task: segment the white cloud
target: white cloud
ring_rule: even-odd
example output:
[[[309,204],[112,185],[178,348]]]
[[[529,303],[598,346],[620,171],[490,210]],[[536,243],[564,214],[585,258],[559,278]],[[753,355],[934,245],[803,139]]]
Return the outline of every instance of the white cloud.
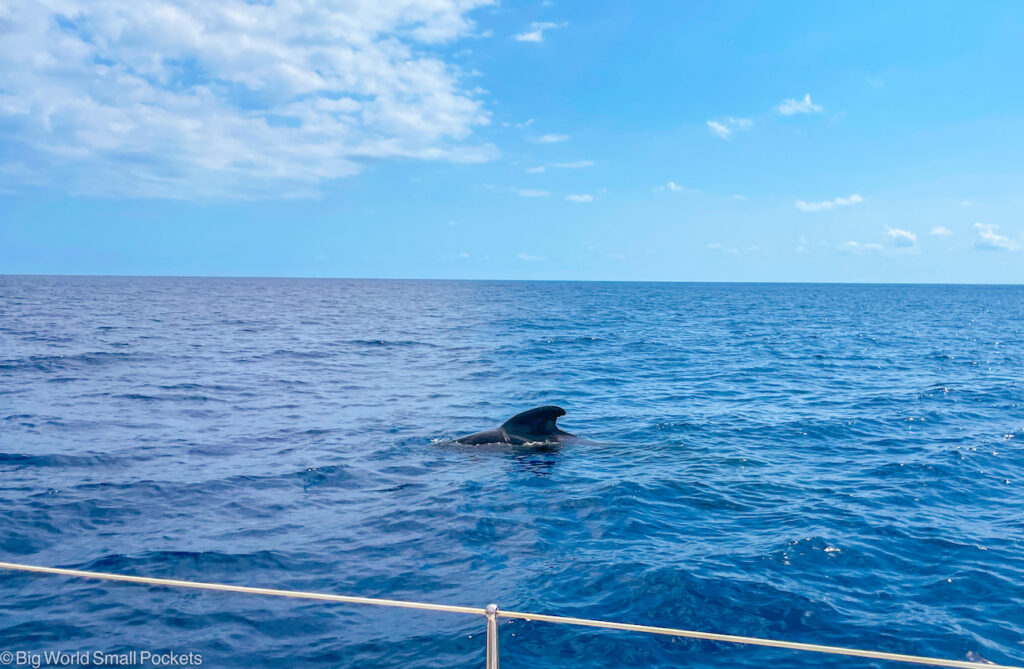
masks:
[[[749,197],[743,195],[737,194],[732,195],[732,199],[741,201],[749,199],[747,198]]]
[[[666,191],[680,193],[696,194],[702,192],[698,189],[690,188],[677,184],[671,181],[665,185],[656,187],[654,191]]]
[[[729,247],[721,243],[710,243],[706,245],[708,249],[717,250],[730,255],[739,255],[742,253],[758,252],[759,247],[755,245],[749,246],[742,249],[735,247]]]
[[[707,121],[707,125],[712,132],[723,139],[729,139],[734,132],[750,129],[753,123],[751,119],[747,118],[741,118],[727,117],[719,121],[711,120]]]
[[[556,143],[568,141],[570,139],[570,135],[560,134],[546,134],[534,138],[534,141],[541,143]]]
[[[806,202],[798,199],[795,203],[795,207],[800,210],[806,212],[814,212],[858,204],[864,201],[864,198],[858,194],[853,194],[848,197],[837,197],[832,200],[817,202]]]
[[[936,236],[948,236],[953,234],[953,232],[943,226],[935,226],[930,230],[929,234]]]
[[[519,196],[529,198],[533,198],[546,197],[551,194],[547,191],[543,190],[529,189],[520,189],[516,191]]]
[[[884,248],[881,244],[873,243],[862,243],[854,241],[848,241],[840,244],[836,247],[841,253],[854,254],[863,254],[873,252],[881,252]]]
[[[960,202],[961,206],[965,207],[969,207],[972,206],[972,202],[969,200],[964,200]]]
[[[1009,250],[1014,251],[1019,249],[1021,245],[1008,237],[995,233],[999,226],[991,224],[984,224],[979,222],[973,225],[979,236],[975,239],[974,248],[981,250]]]
[[[490,122],[482,103],[461,86],[459,70],[425,45],[442,44],[473,33],[468,11],[490,0],[389,0],[337,3],[151,0],[51,0],[3,4],[0,45],[0,138],[15,148],[33,173],[76,193],[154,197],[294,197],[315,195],[323,182],[357,173],[365,161],[394,158],[478,162],[496,158],[496,147],[472,141],[472,129]]]
[[[580,203],[586,203],[593,202],[594,199],[592,195],[586,194],[569,194],[565,199],[569,201]]]
[[[515,40],[523,42],[539,42],[543,41],[544,31],[564,27],[567,23],[537,22],[532,22],[528,31],[513,36]]]
[[[589,160],[582,160],[570,162],[556,163],[549,165],[552,167],[566,169],[576,169],[588,167],[594,165],[594,162]],[[545,172],[548,166],[537,166],[523,170],[529,174],[536,174]],[[551,138],[562,137],[568,140],[568,136],[564,136],[548,135],[546,140],[543,138],[539,138],[535,141],[549,141],[547,142],[563,141],[559,139],[553,139]]]
[[[872,78],[870,77],[865,80],[869,85],[876,88],[880,88],[884,87],[884,82],[877,78]]]
[[[519,123],[515,123],[505,122],[501,125],[506,128],[513,127],[520,129],[523,129],[532,125],[535,121],[535,119],[531,118],[526,121]]]
[[[708,120],[707,124],[713,133],[725,139],[729,137],[732,133],[732,131],[724,125],[718,122]]]
[[[534,255],[521,252],[517,254],[517,258],[521,260],[528,261],[544,261],[548,259],[543,256]]]
[[[823,106],[813,103],[809,94],[806,94],[802,100],[791,99],[787,99],[775,108],[781,114],[787,116],[797,114],[804,114],[822,112]]]
[[[901,248],[911,248],[917,246],[917,236],[907,230],[892,228],[887,225],[885,227],[886,233],[890,238],[894,246]]]

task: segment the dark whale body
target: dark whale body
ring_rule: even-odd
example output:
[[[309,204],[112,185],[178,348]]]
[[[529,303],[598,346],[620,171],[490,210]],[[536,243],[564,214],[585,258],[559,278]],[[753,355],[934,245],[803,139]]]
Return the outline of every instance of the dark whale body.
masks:
[[[575,436],[559,429],[556,424],[556,419],[566,414],[565,410],[557,406],[542,406],[517,414],[497,428],[476,433],[456,439],[458,443],[472,445],[499,443],[518,445],[530,443],[546,443],[557,442],[566,437]]]

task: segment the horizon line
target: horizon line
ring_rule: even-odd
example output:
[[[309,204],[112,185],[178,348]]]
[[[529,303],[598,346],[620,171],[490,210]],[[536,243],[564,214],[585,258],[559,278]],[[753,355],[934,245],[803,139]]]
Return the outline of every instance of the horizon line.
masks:
[[[165,274],[27,274],[0,272],[0,278],[38,278],[42,277],[61,278],[129,278],[152,279],[225,279],[359,281],[389,281],[531,283],[611,283],[632,284],[649,283],[682,284],[757,285],[833,285],[856,286],[961,286],[1024,287],[1024,283],[906,282],[836,281],[791,281],[769,280],[740,281],[702,280],[637,279],[518,279],[496,278],[458,278],[319,276],[273,275],[211,275]]]

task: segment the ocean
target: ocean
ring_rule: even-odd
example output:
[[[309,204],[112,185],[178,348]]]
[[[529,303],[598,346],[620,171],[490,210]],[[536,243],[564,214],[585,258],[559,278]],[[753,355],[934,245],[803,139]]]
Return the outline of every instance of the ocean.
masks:
[[[972,286],[517,282],[1,276],[0,281],[0,560],[162,577],[508,609],[1012,664],[1024,663],[1024,286]],[[0,572],[0,650],[198,653],[212,667],[481,667],[484,659],[484,620],[476,617]],[[502,667],[761,667],[770,661],[796,667],[896,666],[874,661],[503,619],[499,626]],[[512,414],[545,403],[566,408],[560,426],[583,437],[559,448],[463,447],[450,438],[499,425]]]

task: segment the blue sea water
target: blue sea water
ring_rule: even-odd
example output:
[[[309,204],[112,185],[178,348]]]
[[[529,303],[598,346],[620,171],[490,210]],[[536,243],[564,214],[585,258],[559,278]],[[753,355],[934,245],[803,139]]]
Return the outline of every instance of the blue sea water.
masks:
[[[983,286],[773,285],[57,277],[0,277],[0,560],[153,576],[512,609],[1024,665],[1024,287]],[[480,667],[485,653],[482,618],[0,572],[0,649],[201,652],[206,667]],[[891,666],[862,660],[538,623],[500,622],[503,667],[760,667],[771,661],[799,667]],[[445,439],[499,424],[520,410],[551,402],[568,409],[561,426],[587,439],[550,450],[456,447]]]

